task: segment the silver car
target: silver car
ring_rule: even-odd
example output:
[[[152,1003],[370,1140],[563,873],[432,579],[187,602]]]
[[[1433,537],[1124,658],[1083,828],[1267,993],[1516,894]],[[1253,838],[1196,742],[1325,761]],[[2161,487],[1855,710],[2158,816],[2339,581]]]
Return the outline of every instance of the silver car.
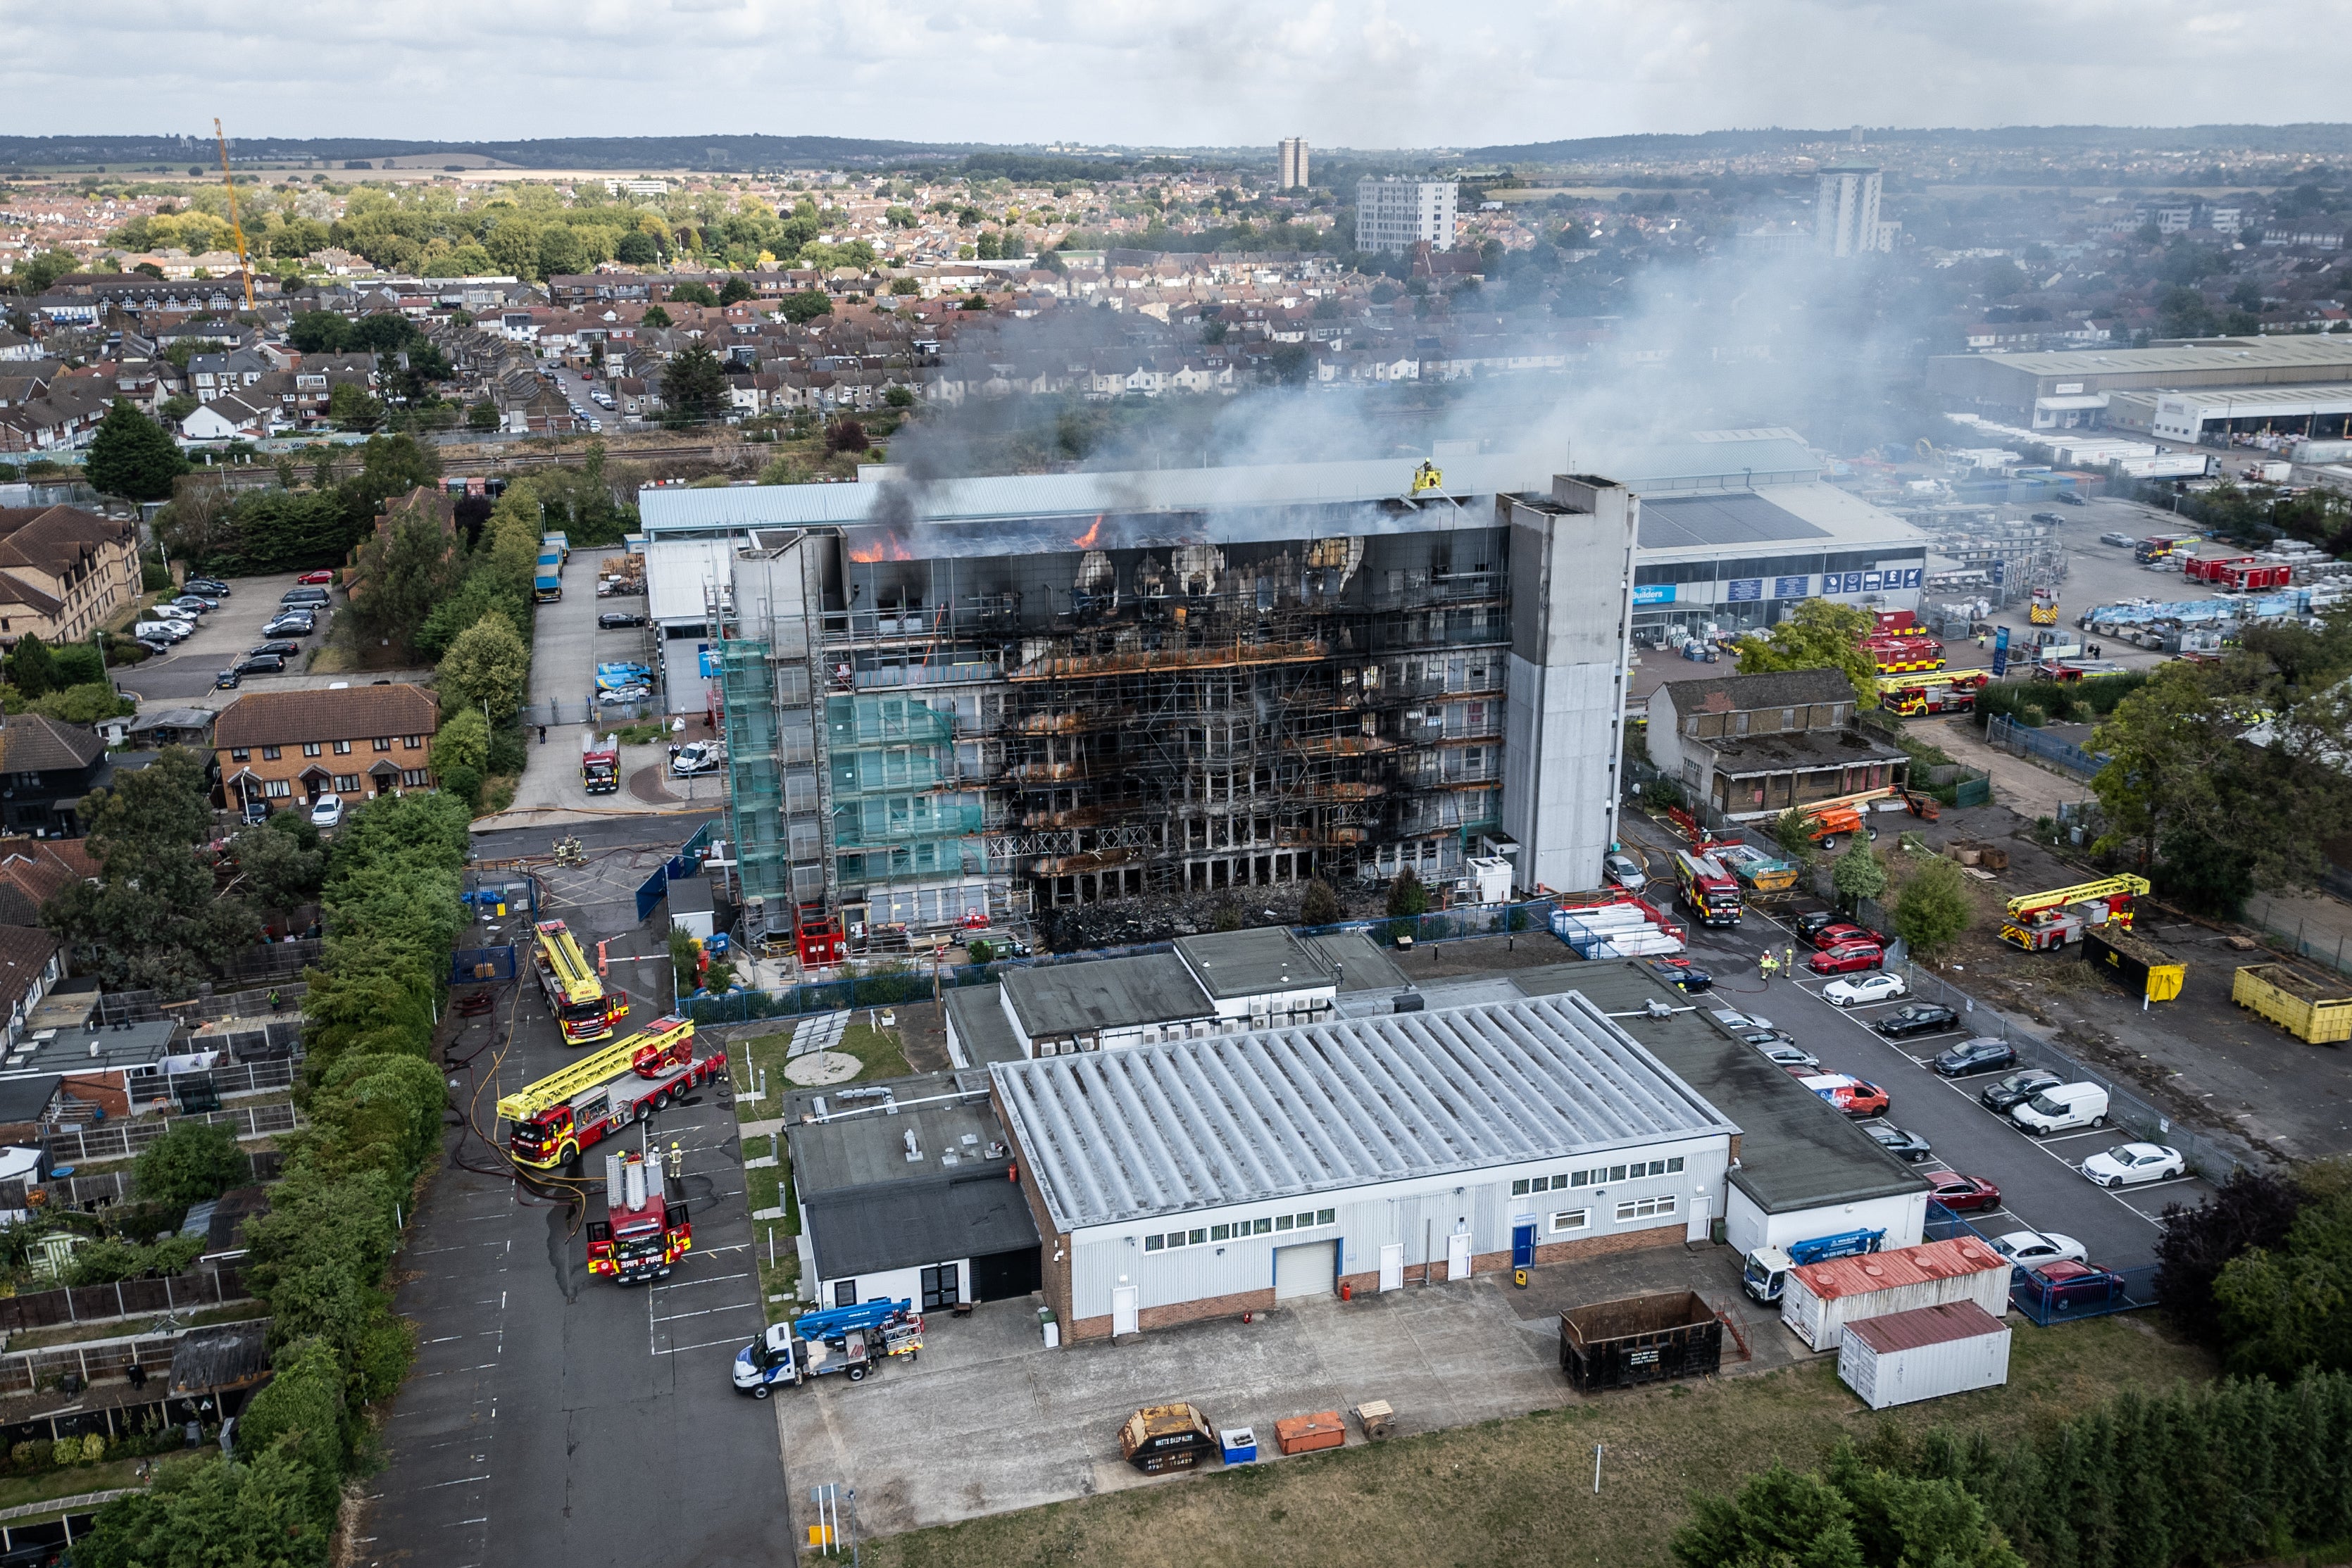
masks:
[[[1647,878],[1638,862],[1630,855],[1613,852],[1604,856],[1604,876],[1607,881],[1630,892],[1639,892],[1646,885]]]

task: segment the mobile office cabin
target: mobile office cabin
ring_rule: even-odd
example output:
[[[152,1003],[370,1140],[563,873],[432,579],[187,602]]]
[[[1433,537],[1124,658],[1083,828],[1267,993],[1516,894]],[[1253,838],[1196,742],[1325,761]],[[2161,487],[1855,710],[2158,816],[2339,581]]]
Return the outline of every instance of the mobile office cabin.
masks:
[[[2352,1038],[2352,981],[2325,980],[2284,963],[2267,963],[2239,967],[2233,979],[2232,1000],[2240,1007],[2249,1009],[2307,1043],[2340,1044]]]
[[[2151,942],[2111,923],[2104,926],[2085,926],[2081,946],[2086,961],[2097,970],[2119,980],[2129,992],[2149,1002],[2170,1001],[2179,998],[2185,980],[2185,966]]]
[[[2001,1319],[1971,1301],[1955,1301],[1848,1322],[1842,1341],[1838,1364],[1839,1376],[1873,1410],[1982,1388],[2006,1384],[2011,1331]]]
[[[2011,1265],[1989,1246],[1967,1236],[1891,1250],[1841,1258],[1791,1268],[1782,1296],[1782,1322],[1815,1352],[1839,1348],[1845,1329],[1857,1321],[1960,1301],[1972,1301],[1996,1318],[2006,1310]]]
[[[1570,1309],[1560,1313],[1560,1362],[1563,1372],[1578,1392],[1590,1393],[1664,1380],[1713,1375],[1720,1365],[1723,1323],[1696,1292],[1684,1291],[1623,1299]]]

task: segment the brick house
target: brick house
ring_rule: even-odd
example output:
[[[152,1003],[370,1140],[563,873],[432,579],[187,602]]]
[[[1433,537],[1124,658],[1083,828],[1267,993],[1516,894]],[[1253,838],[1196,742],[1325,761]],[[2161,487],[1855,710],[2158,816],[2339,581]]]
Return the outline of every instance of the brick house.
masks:
[[[393,685],[248,694],[223,711],[215,727],[214,743],[225,800],[234,810],[257,802],[272,810],[313,804],[324,794],[334,793],[352,803],[404,789],[434,787],[430,751],[439,713],[432,696],[417,685]]]
[[[0,647],[12,646],[18,637],[31,632],[51,644],[83,639],[138,595],[140,583],[135,526],[69,506],[0,508]]]
[[[1791,807],[1867,800],[1905,786],[1909,756],[1891,743],[1872,737],[1856,727],[1854,688],[1842,670],[1825,668],[1746,675],[1732,674],[1664,683],[1650,699],[1647,744],[1653,764],[1691,795],[1735,820],[1775,816]]]

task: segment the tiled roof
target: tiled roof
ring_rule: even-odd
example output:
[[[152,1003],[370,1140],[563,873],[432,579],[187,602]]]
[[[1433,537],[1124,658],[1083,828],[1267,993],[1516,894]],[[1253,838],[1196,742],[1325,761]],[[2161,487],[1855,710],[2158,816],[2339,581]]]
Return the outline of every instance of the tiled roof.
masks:
[[[94,732],[27,712],[8,716],[0,725],[0,773],[80,769],[88,767],[103,754],[105,745]]]
[[[1813,704],[1852,703],[1854,699],[1853,686],[1842,669],[1827,667],[1753,674],[1729,674],[1664,683],[1676,714],[1686,716],[1700,712],[1753,711]]]
[[[214,746],[218,749],[434,732],[439,717],[434,699],[419,686],[397,685],[258,693],[245,695],[222,712],[215,729]]]

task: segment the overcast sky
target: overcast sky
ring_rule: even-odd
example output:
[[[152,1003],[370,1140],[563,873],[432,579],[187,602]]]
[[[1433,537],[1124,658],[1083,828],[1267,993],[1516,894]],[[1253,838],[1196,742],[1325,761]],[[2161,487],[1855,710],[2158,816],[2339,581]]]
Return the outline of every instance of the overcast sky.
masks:
[[[1595,135],[1763,126],[2269,123],[2347,117],[2344,76],[2296,49],[2343,38],[2352,0],[1492,0],[1484,5],[1369,0],[409,0],[394,6],[303,0],[97,0],[72,7],[0,0],[9,46],[0,69],[0,132],[194,132],[221,115],[231,133],[468,139],[730,131],[1011,142],[1249,145],[1298,133],[1325,147],[1471,146]]]

